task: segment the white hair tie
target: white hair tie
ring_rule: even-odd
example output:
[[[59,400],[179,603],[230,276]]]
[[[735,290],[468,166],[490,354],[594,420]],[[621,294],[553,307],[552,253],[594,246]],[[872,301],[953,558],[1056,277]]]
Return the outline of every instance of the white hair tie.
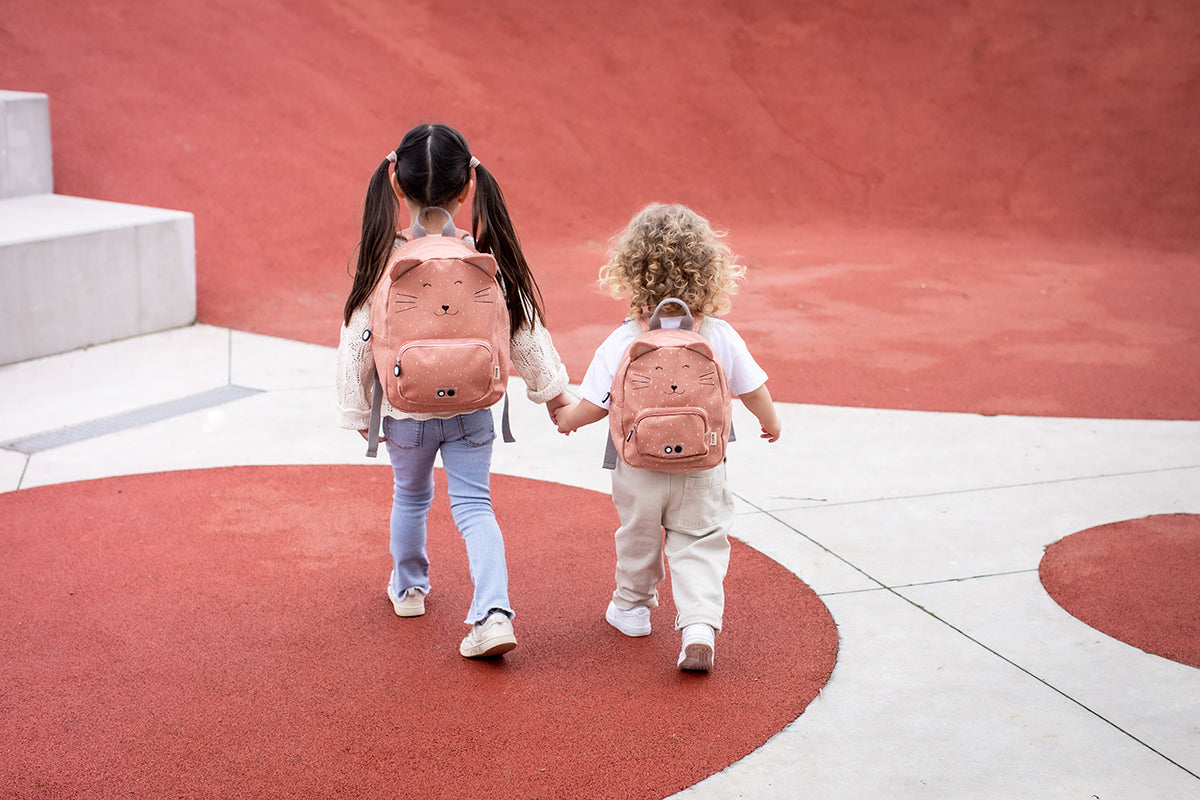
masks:
[[[470,168],[475,168],[479,166],[481,162],[478,158],[472,156],[470,160]]]
[[[393,163],[397,163],[397,155],[395,151],[391,151],[386,156],[385,160]]]

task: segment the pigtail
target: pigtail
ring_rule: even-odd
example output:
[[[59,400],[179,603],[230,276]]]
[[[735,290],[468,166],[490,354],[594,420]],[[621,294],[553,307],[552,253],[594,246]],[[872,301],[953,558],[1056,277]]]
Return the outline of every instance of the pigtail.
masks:
[[[478,251],[494,255],[499,268],[499,282],[504,292],[510,319],[510,333],[514,333],[522,326],[545,321],[544,303],[511,221],[503,195],[493,176],[473,159],[467,142],[458,131],[441,124],[426,124],[415,127],[406,134],[395,152],[395,177],[401,192],[422,206],[445,206],[461,194],[470,181],[470,169],[475,168],[476,183],[472,205],[472,231]],[[368,300],[386,265],[395,237],[397,200],[390,184],[389,155],[372,176],[367,193],[353,286],[344,310],[344,318],[348,322],[353,312]]]
[[[503,195],[493,176],[481,165],[476,165],[476,184],[472,206],[472,231],[478,251],[491,253],[496,259],[501,273],[510,319],[510,333],[514,334],[523,325],[533,325],[535,321],[544,323],[545,317],[542,295],[525,257],[509,215]]]
[[[357,249],[357,260],[352,288],[344,308],[344,324],[348,324],[352,314],[368,300],[382,273],[392,249],[396,233],[396,198],[390,184],[389,171],[390,159],[385,159],[371,176],[364,203],[361,237]]]

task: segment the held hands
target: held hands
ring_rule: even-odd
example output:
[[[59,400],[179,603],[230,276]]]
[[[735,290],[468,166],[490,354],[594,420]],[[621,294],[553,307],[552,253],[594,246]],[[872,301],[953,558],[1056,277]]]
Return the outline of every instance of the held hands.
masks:
[[[584,399],[580,399],[559,407],[551,411],[551,416],[561,434],[568,435],[586,425],[604,419],[607,415],[607,410]]]
[[[546,402],[546,407],[550,417],[551,421],[557,425],[557,410],[572,402],[573,398],[564,391],[557,396]]]
[[[568,435],[575,430],[575,427],[564,429],[562,420],[571,418],[570,412],[564,414],[563,411],[578,404],[578,401],[565,391],[546,403],[546,407],[551,420],[555,425],[559,432]]]
[[[559,432],[565,435],[569,435],[579,427],[578,424],[572,424],[578,409],[578,401],[559,407],[550,413],[553,419]]]

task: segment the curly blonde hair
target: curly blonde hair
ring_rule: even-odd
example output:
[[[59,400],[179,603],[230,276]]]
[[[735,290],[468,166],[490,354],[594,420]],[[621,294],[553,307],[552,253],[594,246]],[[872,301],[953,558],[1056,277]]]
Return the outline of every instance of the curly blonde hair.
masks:
[[[615,239],[606,264],[600,271],[599,284],[610,291],[615,299],[628,294],[631,316],[649,315],[664,298],[675,297],[687,304],[691,313],[715,316],[728,310],[731,304],[730,299],[746,271],[729,248],[719,240],[725,234],[714,231],[706,220],[685,206],[654,203],[642,209]]]

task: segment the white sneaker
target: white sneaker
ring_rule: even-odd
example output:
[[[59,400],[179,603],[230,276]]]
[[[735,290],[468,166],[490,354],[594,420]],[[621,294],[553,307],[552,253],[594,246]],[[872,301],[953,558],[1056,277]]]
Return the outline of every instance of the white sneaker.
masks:
[[[460,645],[460,654],[467,658],[481,658],[501,655],[515,648],[517,643],[512,623],[509,617],[504,613],[496,611],[489,616],[482,622],[471,626],[471,630]]]
[[[713,668],[715,637],[715,631],[710,625],[702,623],[695,623],[685,627],[682,632],[682,647],[678,661],[678,668],[682,670],[699,671],[709,671]]]
[[[407,590],[403,596],[396,596],[390,578],[387,587],[387,595],[392,604],[397,616],[406,617],[422,616],[425,612],[424,600],[425,594],[421,589],[414,587]]]
[[[651,634],[650,611],[647,606],[637,606],[630,610],[622,610],[617,607],[614,602],[610,600],[605,617],[607,622],[629,637],[641,637]]]

